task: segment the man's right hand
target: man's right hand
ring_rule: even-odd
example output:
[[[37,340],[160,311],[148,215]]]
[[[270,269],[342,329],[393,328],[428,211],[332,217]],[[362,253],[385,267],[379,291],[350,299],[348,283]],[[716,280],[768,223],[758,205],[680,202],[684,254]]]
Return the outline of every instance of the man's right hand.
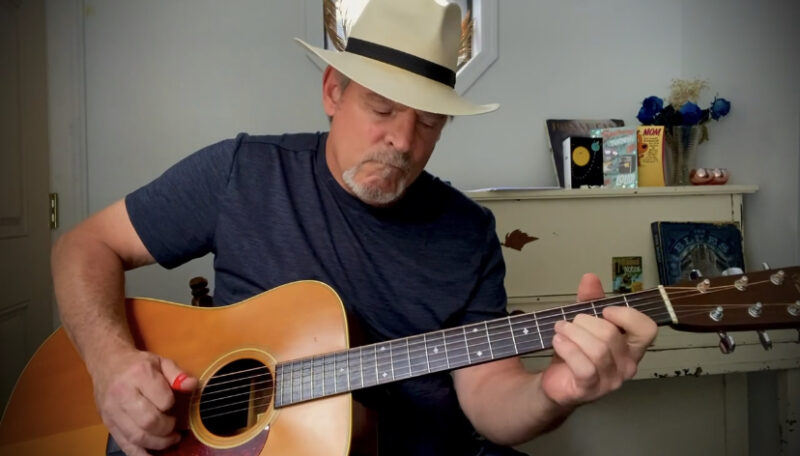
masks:
[[[98,365],[96,369],[90,370],[93,378],[95,401],[102,418],[117,443],[127,456],[141,456],[148,455],[147,449],[164,449],[178,442],[181,438],[175,430],[175,417],[166,414],[175,402],[173,387],[178,390],[188,392],[194,390],[198,384],[198,380],[185,374],[173,361],[145,351],[132,350],[106,359],[106,363]]]

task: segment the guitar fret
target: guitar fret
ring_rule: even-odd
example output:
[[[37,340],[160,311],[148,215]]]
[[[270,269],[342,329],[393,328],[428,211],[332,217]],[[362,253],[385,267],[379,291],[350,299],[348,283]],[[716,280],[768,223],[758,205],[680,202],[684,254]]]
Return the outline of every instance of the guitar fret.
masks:
[[[466,334],[466,328],[467,327],[463,326],[461,327],[465,345],[465,349],[467,356],[467,364],[471,364],[472,362],[470,354],[470,349]]]
[[[283,364],[276,364],[276,372],[277,378],[275,394],[276,399],[275,406],[278,407],[282,406],[284,402],[283,395],[285,389],[283,383]]]
[[[592,310],[593,312],[595,317],[599,317],[595,306],[594,301],[591,302]],[[627,305],[627,301],[626,299],[626,303]]]
[[[324,356],[323,364],[324,368],[323,381],[323,389],[326,395],[330,395],[336,393],[335,370],[335,354],[329,354]]]
[[[394,379],[401,379],[411,377],[411,370],[410,361],[407,354],[408,353],[407,340],[405,338],[389,342],[392,356],[392,371]],[[405,345],[405,350],[403,349],[403,345]]]
[[[378,368],[378,383],[384,383],[389,382],[393,380],[393,375],[391,369],[391,353],[386,347],[388,343],[380,343],[377,348],[377,355],[378,359],[376,365]],[[387,354],[389,359],[387,361]]]
[[[347,352],[339,352],[334,355],[335,373],[334,392],[344,392],[349,391],[349,382],[346,357],[347,357]]]
[[[538,321],[534,314],[524,314],[513,317],[512,332],[515,338],[517,350],[518,353],[527,353],[541,348],[542,344],[541,340],[541,336],[538,330]]]
[[[365,387],[376,385],[378,383],[377,362],[375,349],[375,345],[369,345],[362,348],[362,382]]]
[[[426,354],[429,372],[443,371],[449,368],[449,363],[447,360],[447,354],[444,345],[444,334],[442,330],[426,335]]]
[[[350,374],[349,365],[350,367],[349,355],[350,351],[346,351],[348,352],[345,352],[345,366],[344,368],[346,376],[347,384],[347,390],[350,391],[351,389]]]
[[[303,379],[302,374],[302,361],[296,361],[292,363],[292,400],[293,402],[302,400],[302,383]]]
[[[494,359],[494,355],[491,342],[490,339],[488,324],[485,320],[484,322],[484,329],[486,334],[487,342],[489,349],[490,358]]]
[[[539,320],[540,319],[536,318],[536,314],[534,314],[533,319],[534,322],[536,322],[536,332],[539,333],[539,343],[541,344],[542,348],[543,350],[544,348],[544,340],[542,337],[542,331],[539,327]]]
[[[478,323],[464,327],[465,337],[468,351],[470,364],[480,361],[486,361],[492,359],[490,355],[491,351],[488,338],[488,334],[485,330],[485,323]]]
[[[313,391],[312,394],[313,398],[317,398],[325,396],[324,385],[324,360],[322,356],[314,356],[312,363],[312,386]]]
[[[516,342],[516,338],[514,335],[514,333],[511,321],[511,317],[509,316],[510,317],[506,317],[506,319],[510,332],[515,354],[519,354],[519,352],[518,347]]]
[[[361,375],[361,347],[348,350],[348,369],[349,389],[352,390],[362,388],[364,387],[363,382],[363,378]],[[355,356],[357,350],[359,356]]]
[[[423,334],[423,347],[425,352],[425,356],[427,368],[428,372],[431,372],[430,362],[428,354],[427,336],[425,335],[427,334]]]
[[[567,320],[566,314],[562,308],[539,311],[534,313],[537,323],[537,328],[539,329],[541,346],[542,349],[552,347],[552,338],[554,334],[554,326],[557,321],[562,320]]]
[[[412,336],[408,338],[410,367],[412,376],[422,375],[430,372],[430,368],[428,364],[427,347],[425,340],[425,335]]]
[[[312,398],[312,379],[311,360],[307,359],[302,361],[301,366],[301,400],[307,400]]]
[[[513,336],[508,319],[501,319],[487,322],[487,333],[489,341],[490,352],[493,359],[509,357],[517,354],[517,351]]]
[[[389,365],[391,372],[391,377],[393,381],[395,377],[394,374],[394,362],[392,349],[391,345],[391,341],[388,343],[389,347]]]
[[[463,328],[452,328],[454,329],[445,330],[444,340],[444,344],[447,354],[448,364],[448,368],[455,368],[464,366],[469,364],[469,357]]]

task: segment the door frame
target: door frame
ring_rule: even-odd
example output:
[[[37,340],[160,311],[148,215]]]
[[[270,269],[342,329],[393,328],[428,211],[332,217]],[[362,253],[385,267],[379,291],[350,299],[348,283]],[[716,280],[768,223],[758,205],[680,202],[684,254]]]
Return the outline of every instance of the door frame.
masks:
[[[89,215],[86,105],[84,19],[86,14],[90,14],[82,0],[45,0],[46,37],[48,80],[48,126],[50,141],[50,191],[59,194],[59,227],[51,232],[51,242]],[[53,296],[53,328],[61,325]]]

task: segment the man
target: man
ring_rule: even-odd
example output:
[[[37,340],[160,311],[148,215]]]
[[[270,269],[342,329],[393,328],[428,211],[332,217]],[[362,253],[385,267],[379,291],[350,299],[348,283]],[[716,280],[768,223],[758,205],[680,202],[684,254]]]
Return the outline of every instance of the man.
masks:
[[[174,419],[166,413],[174,402],[172,389],[192,391],[199,382],[172,361],[135,348],[122,311],[124,270],[156,262],[170,268],[213,251],[215,255],[215,304],[230,304],[292,280],[315,279],[328,283],[341,295],[347,310],[363,323],[369,341],[385,340],[505,316],[504,268],[492,214],[424,170],[449,115],[477,114],[495,110],[497,105],[474,105],[453,91],[461,15],[456,5],[443,6],[432,0],[372,0],[353,27],[344,53],[326,51],[303,44],[329,63],[322,80],[322,106],[331,119],[330,133],[256,137],[244,135],[208,147],[190,156],[151,183],[89,218],[58,241],[53,250],[53,273],[62,320],[92,375],[98,409],[116,441],[129,456],[136,456],[177,443]],[[369,389],[355,398],[378,411],[380,454],[514,454],[504,446],[523,442],[558,425],[575,407],[612,391],[635,374],[636,365],[655,336],[656,325],[644,315],[630,308],[606,308],[601,319],[583,315],[555,326],[553,363],[542,373],[526,373],[517,357]],[[579,286],[578,299],[593,299],[603,294],[597,276],[586,275]]]

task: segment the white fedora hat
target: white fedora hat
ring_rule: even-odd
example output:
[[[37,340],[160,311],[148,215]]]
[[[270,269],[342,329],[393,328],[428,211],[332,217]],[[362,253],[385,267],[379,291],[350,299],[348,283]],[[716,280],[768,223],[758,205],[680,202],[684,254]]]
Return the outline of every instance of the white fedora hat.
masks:
[[[419,110],[448,115],[471,115],[489,112],[498,108],[498,104],[479,105],[462,98],[454,89],[456,78],[458,52],[461,33],[461,14],[458,5],[452,3],[444,5],[434,0],[371,0],[364,8],[360,16],[352,26],[343,52],[322,49],[295,38],[300,43],[330,65],[357,83],[391,100]]]

